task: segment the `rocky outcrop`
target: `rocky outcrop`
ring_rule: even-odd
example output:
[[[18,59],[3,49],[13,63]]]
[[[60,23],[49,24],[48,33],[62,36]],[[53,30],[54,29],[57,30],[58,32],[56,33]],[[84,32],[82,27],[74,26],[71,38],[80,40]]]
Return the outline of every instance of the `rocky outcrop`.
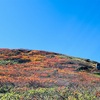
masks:
[[[100,69],[100,63],[97,63],[96,69],[97,68],[99,71]]]

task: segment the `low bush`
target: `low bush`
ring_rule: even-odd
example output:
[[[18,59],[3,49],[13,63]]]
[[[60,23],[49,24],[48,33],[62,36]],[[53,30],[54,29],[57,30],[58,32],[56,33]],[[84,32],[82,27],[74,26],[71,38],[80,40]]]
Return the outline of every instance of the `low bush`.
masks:
[[[30,60],[28,59],[21,59],[17,58],[19,59],[14,59],[4,60],[0,60],[0,65],[4,65],[13,64],[23,63],[30,62]]]
[[[60,87],[62,88],[58,87],[53,87],[55,88],[42,88],[32,89],[22,92],[24,93],[14,92],[14,91],[4,94],[0,99],[1,100],[99,100],[94,94],[90,93],[90,91],[83,89],[80,88],[80,91],[79,89],[77,90],[72,90],[71,88],[65,87]]]

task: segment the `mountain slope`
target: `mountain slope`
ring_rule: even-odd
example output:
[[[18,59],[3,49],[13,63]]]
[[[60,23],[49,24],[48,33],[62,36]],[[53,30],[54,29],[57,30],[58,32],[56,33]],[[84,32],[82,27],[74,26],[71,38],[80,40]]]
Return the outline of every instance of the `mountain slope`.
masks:
[[[90,94],[96,95],[99,90],[100,92],[100,72],[97,68],[96,70],[96,64],[99,62],[88,60],[90,59],[84,59],[75,57],[67,56],[62,54],[51,52],[42,51],[36,50],[15,49],[9,50],[11,49],[0,49],[0,89],[0,93],[3,93],[3,96],[0,97],[2,98],[6,95],[5,94],[12,92],[10,91],[12,90],[14,94],[16,91],[21,93],[24,91],[26,91],[32,89],[44,88],[63,87],[69,87],[73,89],[74,87],[77,91],[80,87],[83,87],[89,90],[89,87],[96,91]],[[7,99],[0,99],[2,100],[6,100]],[[41,99],[37,99],[35,100],[39,100]],[[99,98],[99,96],[96,97]],[[29,100],[31,99],[26,99]],[[84,100],[86,99],[81,99]]]

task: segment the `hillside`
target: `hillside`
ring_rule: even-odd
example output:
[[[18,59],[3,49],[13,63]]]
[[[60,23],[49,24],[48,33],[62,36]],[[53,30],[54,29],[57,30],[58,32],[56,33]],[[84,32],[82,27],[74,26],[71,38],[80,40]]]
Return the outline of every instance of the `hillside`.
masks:
[[[99,100],[100,98],[100,71],[95,67],[98,62],[94,61],[89,60],[91,59],[86,59],[69,56],[57,53],[35,50],[15,49],[9,50],[11,49],[0,49],[0,100],[8,100],[7,98],[11,98],[9,100],[57,100]]]

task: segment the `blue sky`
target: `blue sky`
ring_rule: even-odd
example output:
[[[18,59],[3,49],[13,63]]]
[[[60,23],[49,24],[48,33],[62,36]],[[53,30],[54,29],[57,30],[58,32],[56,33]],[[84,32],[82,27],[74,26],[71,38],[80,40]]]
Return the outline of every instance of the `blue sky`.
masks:
[[[98,61],[100,61],[100,52],[99,54],[100,48],[100,0],[0,0],[0,48],[23,48],[28,49],[43,50],[56,52],[78,57],[87,58]]]

